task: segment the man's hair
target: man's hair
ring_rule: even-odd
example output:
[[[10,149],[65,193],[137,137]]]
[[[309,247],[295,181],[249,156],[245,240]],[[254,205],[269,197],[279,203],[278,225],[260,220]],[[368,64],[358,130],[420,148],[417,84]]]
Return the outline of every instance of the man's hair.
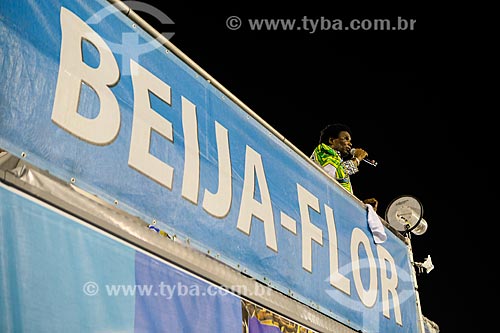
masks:
[[[335,123],[337,124],[330,124],[325,127],[320,133],[320,143],[323,143],[328,144],[328,141],[330,137],[334,138],[338,138],[340,132],[345,131],[352,135],[351,129],[347,126],[347,125],[339,123]]]

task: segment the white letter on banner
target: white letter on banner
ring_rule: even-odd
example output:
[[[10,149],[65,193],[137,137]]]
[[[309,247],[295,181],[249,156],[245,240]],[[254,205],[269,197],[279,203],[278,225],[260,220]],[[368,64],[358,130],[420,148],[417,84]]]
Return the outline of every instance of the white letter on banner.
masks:
[[[219,218],[226,216],[229,212],[232,199],[232,175],[230,154],[229,147],[228,130],[217,122],[215,122],[215,129],[218,153],[218,190],[216,194],[214,194],[205,189],[203,203],[203,208],[210,214]]]
[[[311,223],[309,213],[309,207],[313,208],[316,212],[320,213],[318,199],[305,189],[299,184],[297,184],[298,198],[300,211],[302,230],[302,266],[306,271],[312,272],[312,240],[316,241],[318,244],[323,245],[322,232],[318,227]]]
[[[268,188],[261,157],[258,153],[247,145],[245,161],[245,171],[241,202],[237,225],[237,229],[249,235],[251,226],[252,215],[264,222],[264,228],[266,243],[268,247],[277,252],[278,251],[271,200]],[[260,195],[262,203],[254,200],[255,188],[255,179],[259,184]],[[257,178],[253,178],[256,174]]]
[[[182,197],[197,205],[198,201],[200,171],[200,163],[199,148],[198,131],[196,110],[196,106],[183,96],[182,99],[182,120],[184,136],[184,167],[182,191]]]
[[[90,143],[98,145],[108,145],[117,137],[120,126],[120,112],[118,103],[109,87],[114,85],[118,82],[120,74],[118,65],[110,49],[99,35],[77,16],[66,8],[61,7],[60,19],[62,34],[59,70],[52,114],[52,121],[75,136]],[[100,108],[98,116],[93,119],[87,118],[78,113],[78,109],[82,83],[87,84],[97,95],[100,101]],[[93,68],[84,63],[82,59],[82,43],[83,39],[91,44],[99,51],[100,59],[98,68]]]
[[[358,228],[354,228],[351,237],[351,251],[352,271],[356,289],[358,295],[363,304],[367,307],[371,307],[375,304],[377,297],[377,288],[378,282],[376,264],[370,245],[370,240],[362,230]],[[364,246],[368,260],[368,265],[363,265],[365,269],[369,267],[369,275],[370,281],[368,290],[364,290],[361,275],[361,271],[359,253],[359,247],[361,243]]]
[[[134,95],[134,109],[130,147],[129,160],[128,165],[171,190],[173,177],[173,168],[156,157],[149,153],[150,149],[150,138],[152,129],[167,139],[173,142],[173,135],[172,124],[151,108],[149,95],[150,91],[166,103],[171,105],[171,88],[165,83],[131,59],[130,62],[132,76]]]
[[[344,275],[340,274],[339,269],[338,243],[335,221],[332,208],[325,204],[324,206],[325,210],[326,219],[328,230],[329,247],[330,267],[330,284],[350,296],[350,280],[345,277]]]
[[[382,297],[383,313],[385,317],[390,318],[389,295],[391,292],[393,299],[393,306],[395,314],[395,321],[402,326],[402,319],[399,298],[398,294],[396,289],[398,284],[398,277],[395,263],[393,258],[389,252],[382,245],[377,245],[377,250],[381,271],[381,291]],[[389,279],[386,263],[390,264],[391,277]]]

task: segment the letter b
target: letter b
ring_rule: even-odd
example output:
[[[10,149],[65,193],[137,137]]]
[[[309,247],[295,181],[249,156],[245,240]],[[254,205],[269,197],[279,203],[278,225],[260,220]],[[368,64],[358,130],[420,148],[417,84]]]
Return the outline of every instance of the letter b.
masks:
[[[120,112],[118,103],[110,88],[118,82],[120,75],[119,68],[111,50],[101,37],[77,16],[62,6],[60,16],[62,35],[59,70],[52,114],[52,121],[70,133],[86,141],[96,145],[108,145],[117,137],[120,126]],[[92,88],[99,98],[100,106],[98,116],[93,119],[85,117],[78,113],[78,109],[82,83],[86,84]],[[98,68],[93,68],[84,63],[82,59],[82,40],[89,42],[99,51],[100,60]]]

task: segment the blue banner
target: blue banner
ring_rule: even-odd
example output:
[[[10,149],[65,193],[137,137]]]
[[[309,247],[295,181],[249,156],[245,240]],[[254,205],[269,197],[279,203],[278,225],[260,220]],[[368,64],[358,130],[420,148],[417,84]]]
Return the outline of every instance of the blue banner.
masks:
[[[384,244],[375,244],[367,222],[367,212],[359,202],[290,148],[260,122],[106,1],[49,0],[41,2],[18,0],[3,0],[0,7],[0,146],[61,179],[77,186],[148,222],[155,221],[157,227],[282,292],[358,330],[369,332],[415,332],[417,314],[416,297],[406,245],[391,232]]]
[[[58,211],[14,193],[0,186],[0,251],[2,258],[0,269],[0,284],[2,288],[2,296],[0,300],[0,332],[97,332],[108,331],[143,332],[242,332],[242,306],[239,298],[216,286],[132,248],[89,227]]]
[[[242,312],[240,299],[224,290],[183,272],[158,263],[158,261],[137,251],[136,256],[136,284],[156,286],[155,294],[161,297],[136,297],[135,320],[135,332],[240,332],[242,328]]]

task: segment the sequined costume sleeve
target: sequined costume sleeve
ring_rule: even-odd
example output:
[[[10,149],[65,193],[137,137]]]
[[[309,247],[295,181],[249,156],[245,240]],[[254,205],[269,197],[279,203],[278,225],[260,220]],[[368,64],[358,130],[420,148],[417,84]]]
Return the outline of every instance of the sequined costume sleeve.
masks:
[[[321,166],[331,176],[335,179],[347,190],[352,193],[352,189],[350,179],[350,175],[354,174],[359,171],[353,160],[343,160],[339,153],[327,145],[322,143],[317,146],[311,156],[311,159]]]

